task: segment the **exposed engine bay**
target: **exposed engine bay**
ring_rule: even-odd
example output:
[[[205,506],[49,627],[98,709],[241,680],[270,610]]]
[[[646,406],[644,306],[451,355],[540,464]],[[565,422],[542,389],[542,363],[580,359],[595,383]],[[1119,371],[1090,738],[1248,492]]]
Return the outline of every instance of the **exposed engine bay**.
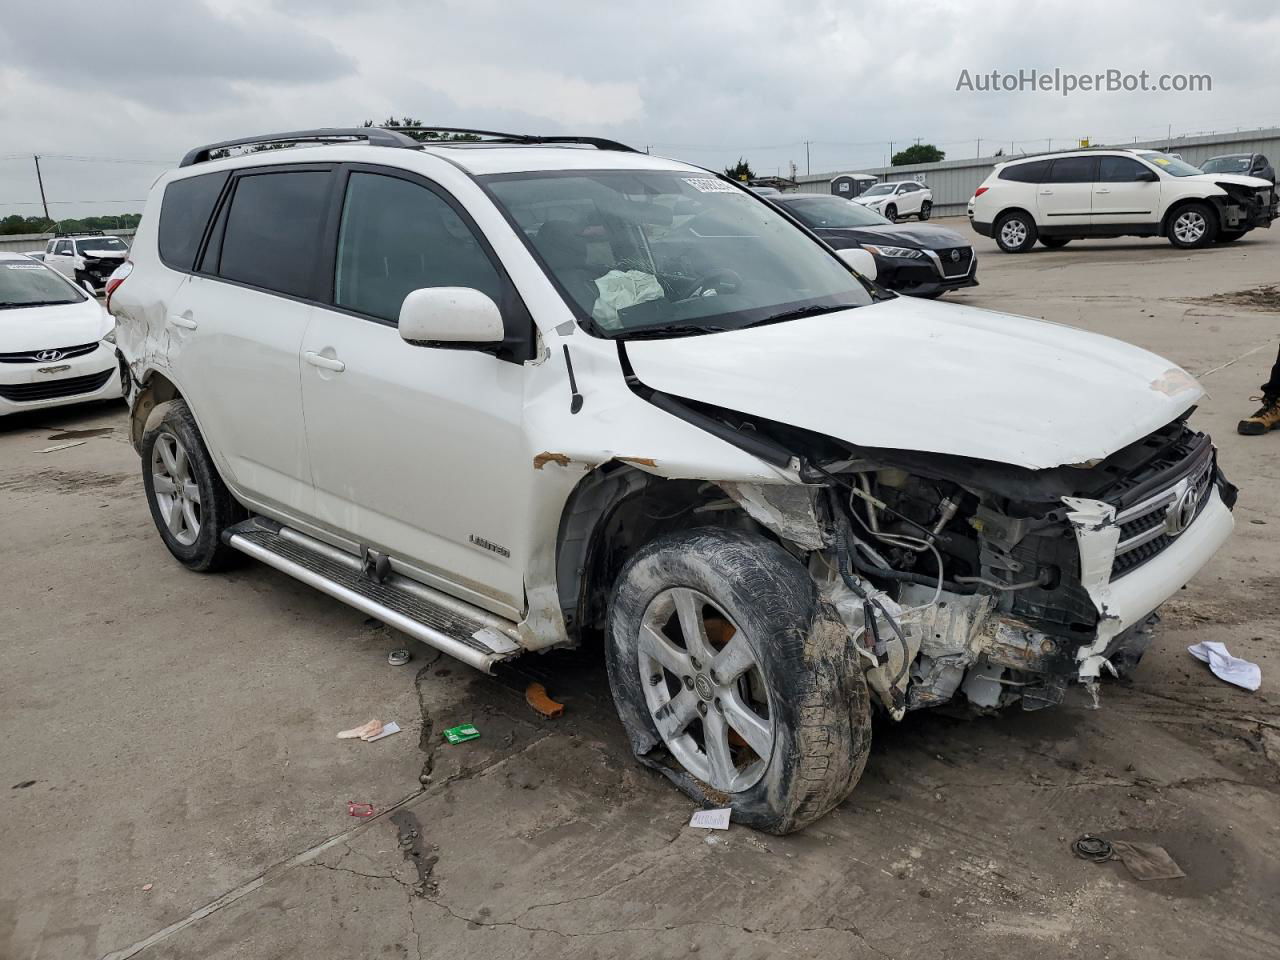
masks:
[[[898,451],[860,451],[857,458],[815,458],[800,465],[810,499],[806,522],[798,522],[795,498],[779,496],[777,487],[732,488],[728,491],[753,517],[795,543],[803,542],[795,527],[807,528],[818,548],[808,554],[809,567],[824,596],[847,625],[866,666],[868,683],[883,707],[898,720],[908,711],[955,701],[986,711],[1018,703],[1029,711],[1061,703],[1070,681],[1081,680],[1094,695],[1100,674],[1121,675],[1135,666],[1148,644],[1161,594],[1139,615],[1114,613],[1107,603],[1112,589],[1170,548],[1212,502],[1226,514],[1237,493],[1218,470],[1210,438],[1187,427],[1185,416],[1100,462],[1037,471],[963,458]]]

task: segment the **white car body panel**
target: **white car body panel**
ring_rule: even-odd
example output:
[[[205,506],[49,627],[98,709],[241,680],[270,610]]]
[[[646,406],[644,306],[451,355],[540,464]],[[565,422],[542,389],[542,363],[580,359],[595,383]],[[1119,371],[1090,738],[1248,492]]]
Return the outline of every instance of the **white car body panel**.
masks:
[[[1162,358],[1127,343],[1066,326],[963,306],[921,302],[902,297],[872,306],[707,337],[632,343],[627,351],[639,379],[656,389],[834,436],[860,446],[944,453],[1040,469],[1100,459],[1177,418],[1203,394],[1195,379]]]

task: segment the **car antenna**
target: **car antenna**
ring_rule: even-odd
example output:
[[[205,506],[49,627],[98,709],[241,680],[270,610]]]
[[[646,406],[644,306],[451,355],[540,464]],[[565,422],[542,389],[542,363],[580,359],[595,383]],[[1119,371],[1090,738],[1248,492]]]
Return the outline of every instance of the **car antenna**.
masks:
[[[578,391],[569,348],[567,344],[562,344],[571,393],[571,399],[570,410],[571,414],[576,414],[582,409],[583,403],[583,397]]]

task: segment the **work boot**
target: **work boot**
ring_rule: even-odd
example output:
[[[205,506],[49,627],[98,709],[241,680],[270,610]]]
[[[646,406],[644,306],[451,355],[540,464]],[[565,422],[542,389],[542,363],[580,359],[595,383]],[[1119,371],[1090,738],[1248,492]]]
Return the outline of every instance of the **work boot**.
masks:
[[[1256,401],[1262,399],[1263,405],[1252,416],[1239,422],[1237,429],[1239,434],[1246,435],[1260,435],[1280,426],[1280,396],[1263,395],[1265,396],[1250,398]]]

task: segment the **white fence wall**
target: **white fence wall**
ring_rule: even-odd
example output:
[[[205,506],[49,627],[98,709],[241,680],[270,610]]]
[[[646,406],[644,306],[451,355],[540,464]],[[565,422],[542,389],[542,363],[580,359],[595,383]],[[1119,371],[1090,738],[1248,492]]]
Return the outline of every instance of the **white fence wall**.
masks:
[[[939,163],[847,170],[798,177],[798,192],[826,194],[830,192],[829,184],[833,177],[851,173],[867,173],[891,181],[923,178],[932,190],[935,216],[964,215],[967,202],[995,164],[1014,158],[1008,155],[943,161]],[[1274,166],[1280,165],[1280,127],[1236,133],[1114,144],[1109,146],[1159,149],[1178,154],[1193,165],[1216,155],[1255,152],[1266,154]]]

